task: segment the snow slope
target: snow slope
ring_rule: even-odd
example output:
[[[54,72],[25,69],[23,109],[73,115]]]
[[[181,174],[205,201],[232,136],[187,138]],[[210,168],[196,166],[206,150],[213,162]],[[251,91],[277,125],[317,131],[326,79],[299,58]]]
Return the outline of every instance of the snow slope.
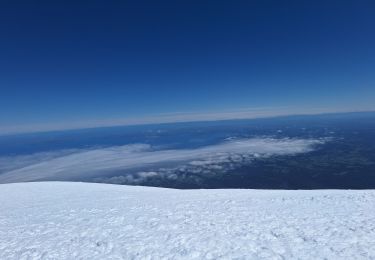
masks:
[[[225,190],[192,190],[186,191],[170,189],[60,182],[5,184],[0,185],[0,259],[198,259],[375,259],[375,191],[340,191],[336,190],[318,191]]]

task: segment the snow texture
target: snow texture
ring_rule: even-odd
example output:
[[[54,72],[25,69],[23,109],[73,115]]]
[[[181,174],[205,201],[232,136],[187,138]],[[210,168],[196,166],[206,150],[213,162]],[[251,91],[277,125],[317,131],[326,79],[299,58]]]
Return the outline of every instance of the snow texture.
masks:
[[[200,259],[375,259],[375,190],[364,191],[327,190],[309,191],[233,190],[182,190],[81,183],[46,182],[38,183],[0,184],[0,259]]]

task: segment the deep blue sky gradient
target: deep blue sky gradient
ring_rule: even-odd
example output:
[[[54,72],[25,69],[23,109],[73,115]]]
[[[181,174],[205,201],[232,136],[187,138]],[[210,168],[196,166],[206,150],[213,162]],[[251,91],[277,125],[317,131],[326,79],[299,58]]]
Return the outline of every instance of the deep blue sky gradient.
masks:
[[[18,125],[60,122],[65,123],[80,120],[99,120],[111,118],[143,117],[166,113],[185,112],[212,112],[257,107],[292,107],[297,110],[301,107],[344,107],[350,110],[375,107],[375,1],[19,1],[3,0],[0,4],[0,123],[3,127]]]

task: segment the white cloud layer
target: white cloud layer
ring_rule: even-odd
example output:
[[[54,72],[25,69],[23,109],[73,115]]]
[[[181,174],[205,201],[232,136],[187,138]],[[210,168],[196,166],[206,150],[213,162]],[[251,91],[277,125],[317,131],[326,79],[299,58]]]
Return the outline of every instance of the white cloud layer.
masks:
[[[6,159],[0,157],[0,169],[8,169],[10,170],[0,175],[0,183],[20,182],[42,180],[70,180],[80,178],[92,178],[96,176],[103,176],[118,171],[133,171],[132,175],[113,177],[111,182],[120,183],[137,183],[141,180],[159,175],[168,175],[168,178],[178,178],[177,174],[182,172],[186,173],[190,172],[194,173],[209,174],[234,168],[240,164],[247,163],[257,157],[266,157],[274,155],[290,155],[312,151],[315,145],[324,143],[324,140],[312,139],[295,139],[254,138],[250,139],[236,139],[217,144],[196,149],[166,150],[156,150],[146,144],[136,144],[89,150],[68,151],[54,152],[50,154],[46,153]],[[143,168],[156,170],[140,170],[134,175],[134,170]],[[6,167],[1,166],[7,159],[9,162]]]

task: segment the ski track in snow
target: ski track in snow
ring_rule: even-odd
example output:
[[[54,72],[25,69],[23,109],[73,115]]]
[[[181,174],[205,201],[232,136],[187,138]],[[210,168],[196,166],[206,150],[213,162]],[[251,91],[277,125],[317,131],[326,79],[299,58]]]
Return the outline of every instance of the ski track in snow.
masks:
[[[316,191],[227,190],[174,190],[170,189],[93,184],[55,182],[35,183],[5,184],[0,185],[0,260],[13,259],[375,259],[375,191],[340,191],[336,190]]]

